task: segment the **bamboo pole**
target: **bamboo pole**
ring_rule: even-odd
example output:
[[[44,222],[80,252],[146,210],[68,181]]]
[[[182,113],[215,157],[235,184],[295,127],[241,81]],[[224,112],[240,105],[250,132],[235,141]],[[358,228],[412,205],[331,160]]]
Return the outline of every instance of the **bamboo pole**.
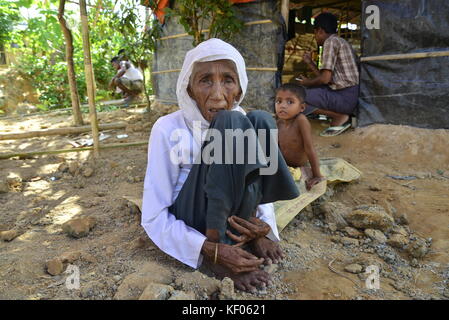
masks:
[[[3,134],[0,134],[0,140],[11,140],[31,138],[38,137],[56,135],[63,135],[76,134],[90,131],[92,126],[86,125],[88,126],[74,127],[70,127],[51,129],[41,130],[37,131],[21,132],[15,132]],[[99,124],[99,130],[109,130],[120,129],[125,128],[127,124],[123,122],[116,122],[118,123]]]
[[[187,33],[180,33],[182,34],[178,34],[162,37],[156,40],[161,41],[166,40],[179,38],[191,36]],[[264,19],[266,20],[260,20],[252,21],[244,23],[244,26],[258,25],[261,24],[273,23],[273,21],[269,19]],[[200,32],[202,33],[207,33],[211,30],[207,29],[205,29]]]
[[[273,67],[247,67],[246,70],[249,71],[278,71],[278,69]],[[182,70],[180,69],[173,69],[169,70],[153,71],[152,70],[151,74],[160,74],[176,72],[180,72]]]
[[[40,151],[36,151],[17,153],[0,154],[0,159],[8,159],[14,157],[19,157],[24,158],[32,156],[57,154],[64,153],[77,152],[93,150],[95,148],[91,146],[89,147],[76,148],[68,149],[48,150]],[[102,149],[120,148],[125,147],[130,147],[147,145],[149,141],[140,141],[138,142],[126,143],[110,144],[100,145],[99,148]]]
[[[93,70],[91,59],[89,32],[88,19],[87,15],[86,2],[85,0],[79,0],[80,7],[81,25],[83,45],[84,57],[84,65],[88,98],[89,107],[90,115],[90,121],[92,130],[94,157],[97,158],[99,157],[99,134],[97,118],[96,110],[95,105],[95,90]]]
[[[374,56],[362,57],[361,60],[362,62],[369,61],[392,60],[411,59],[427,58],[434,57],[440,57],[449,56],[449,51],[436,51],[434,52],[424,52],[418,53],[398,54],[384,55]]]
[[[286,27],[286,31],[288,32],[289,16],[289,0],[281,0],[281,14],[284,19]]]

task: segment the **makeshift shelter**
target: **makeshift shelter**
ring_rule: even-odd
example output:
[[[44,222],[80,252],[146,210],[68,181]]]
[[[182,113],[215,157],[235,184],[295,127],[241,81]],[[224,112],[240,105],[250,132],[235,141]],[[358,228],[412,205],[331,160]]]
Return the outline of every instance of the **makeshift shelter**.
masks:
[[[359,125],[363,126],[374,123],[385,123],[409,125],[428,128],[449,128],[449,54],[449,35],[447,31],[449,24],[449,2],[445,0],[380,0],[376,1],[363,1],[363,22],[370,16],[365,13],[367,6],[376,5],[379,9],[380,24],[379,29],[369,29],[362,23],[362,49],[363,55],[361,64],[359,110],[358,119]]]
[[[273,111],[274,90],[283,82],[292,81],[296,75],[308,72],[301,60],[304,50],[317,49],[313,39],[312,18],[325,11],[334,13],[339,19],[339,35],[349,41],[360,58],[360,96],[357,111],[358,125],[363,126],[375,123],[399,124],[430,128],[449,128],[449,113],[445,112],[449,101],[449,34],[445,31],[449,21],[449,2],[444,0],[295,0],[286,1],[265,0],[257,0],[246,3],[236,3],[237,16],[245,22],[245,27],[231,42],[242,54],[246,61],[249,80],[248,91],[242,106]],[[176,80],[186,52],[192,48],[192,39],[176,20],[166,19],[162,38],[158,41],[153,64],[153,81],[157,102],[176,104]],[[372,29],[367,22],[372,14],[367,8],[373,5],[379,8],[379,29]],[[281,7],[287,5],[290,10],[288,15],[281,15]]]

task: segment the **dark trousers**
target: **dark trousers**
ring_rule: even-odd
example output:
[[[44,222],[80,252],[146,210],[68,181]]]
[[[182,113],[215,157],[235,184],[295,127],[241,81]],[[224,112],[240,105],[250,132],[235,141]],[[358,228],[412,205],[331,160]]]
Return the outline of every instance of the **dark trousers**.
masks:
[[[338,90],[332,90],[326,85],[318,87],[306,88],[306,109],[303,114],[307,115],[318,109],[327,110],[343,114],[352,115],[358,103],[359,85]]]
[[[210,129],[216,129],[221,133],[222,159],[221,164],[213,163],[208,164],[203,162],[204,157],[199,164],[194,164],[174,203],[168,210],[178,219],[183,220],[186,224],[204,234],[206,233],[206,229],[217,229],[222,243],[232,243],[231,239],[224,233],[228,229],[238,234],[228,226],[227,218],[235,215],[247,220],[255,212],[258,205],[275,201],[292,199],[298,196],[299,192],[277,145],[277,141],[270,138],[269,129],[276,129],[276,124],[272,116],[264,111],[250,111],[246,116],[239,112],[233,111],[220,111],[211,123]],[[225,163],[226,142],[224,138],[226,129],[253,130],[263,147],[262,137],[258,136],[258,130],[263,129],[267,130],[263,160],[257,159],[254,164],[248,157],[248,148],[251,147],[247,139],[243,145],[244,162],[239,164],[234,162],[230,164]],[[260,175],[260,169],[268,166],[264,159],[269,159],[271,149],[278,162],[278,169],[273,175]],[[200,156],[211,141],[206,141],[202,146]],[[235,161],[236,153],[236,144],[234,140],[232,148]]]

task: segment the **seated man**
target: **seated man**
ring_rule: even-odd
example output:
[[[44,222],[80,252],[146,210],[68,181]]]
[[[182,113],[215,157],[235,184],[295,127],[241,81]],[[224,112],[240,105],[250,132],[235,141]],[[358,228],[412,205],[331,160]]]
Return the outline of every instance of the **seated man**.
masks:
[[[143,76],[139,69],[135,68],[133,64],[129,61],[121,60],[118,56],[111,58],[111,63],[116,70],[117,70],[117,74],[113,77],[109,85],[113,89],[117,87],[117,92],[121,92],[125,102],[130,102],[136,98],[143,90]]]
[[[311,113],[325,115],[332,118],[331,126],[321,133],[322,136],[334,136],[339,134],[348,129],[351,125],[350,118],[357,104],[359,89],[359,74],[355,54],[350,44],[345,40],[336,35],[337,29],[337,19],[332,13],[322,13],[315,19],[314,26],[315,38],[318,46],[323,46],[320,71],[312,61],[310,52],[306,52],[304,56],[304,61],[316,76],[312,79],[307,79],[301,76],[297,79],[301,85],[308,87],[306,91],[306,100],[307,106],[304,113],[307,115]]]
[[[178,79],[176,92],[180,111],[158,118],[151,131],[148,154],[148,163],[144,186],[142,214],[142,225],[151,239],[161,250],[193,268],[198,268],[204,261],[219,278],[226,276],[234,280],[235,287],[242,290],[251,291],[268,284],[269,275],[258,267],[263,263],[276,262],[282,258],[282,252],[276,243],[279,239],[272,202],[296,198],[300,194],[277,146],[277,133],[275,121],[269,113],[262,111],[253,111],[247,114],[239,105],[245,94],[248,82],[244,60],[238,51],[229,44],[218,39],[211,39],[202,43],[187,53]],[[248,159],[254,154],[262,154],[254,162]],[[230,133],[238,133],[230,140],[224,138]],[[250,136],[255,136],[255,143],[250,143]],[[242,144],[231,142],[242,138]],[[211,153],[211,145],[219,146]],[[243,244],[253,252],[245,251]],[[235,161],[240,155],[243,161]],[[248,135],[248,140],[244,140],[244,135]]]

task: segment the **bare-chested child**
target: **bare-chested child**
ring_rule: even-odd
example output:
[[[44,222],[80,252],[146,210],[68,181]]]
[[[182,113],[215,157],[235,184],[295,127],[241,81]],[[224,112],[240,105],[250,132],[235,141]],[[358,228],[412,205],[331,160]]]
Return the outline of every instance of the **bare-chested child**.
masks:
[[[319,161],[312,141],[311,126],[306,116],[302,113],[305,109],[305,100],[306,92],[303,87],[292,83],[286,83],[276,90],[275,107],[279,139],[279,146],[288,166],[304,168],[309,160],[311,172],[306,179],[306,186],[308,190],[323,179],[320,172]]]

